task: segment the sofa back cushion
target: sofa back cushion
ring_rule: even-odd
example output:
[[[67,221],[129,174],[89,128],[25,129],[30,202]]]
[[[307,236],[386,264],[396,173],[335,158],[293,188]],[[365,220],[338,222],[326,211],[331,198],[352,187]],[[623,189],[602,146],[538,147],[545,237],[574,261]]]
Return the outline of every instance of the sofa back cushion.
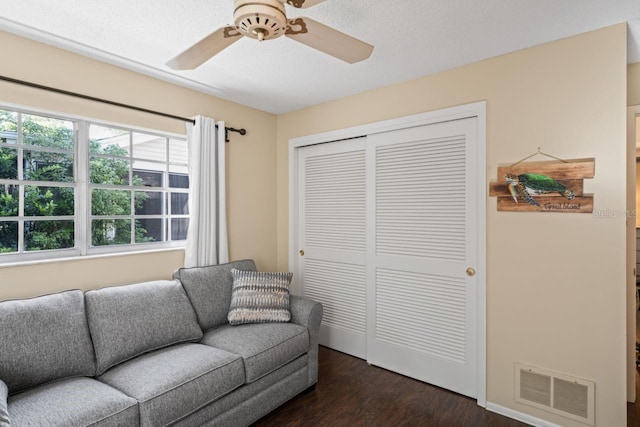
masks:
[[[48,382],[68,377],[95,375],[96,368],[94,352],[87,323],[83,293],[79,289],[29,299],[4,301],[0,303],[0,379],[6,383],[10,394]]]
[[[196,315],[180,283],[175,281],[155,281],[85,292],[85,296],[89,326],[93,340],[97,362],[97,375],[103,374],[110,367],[146,352],[182,342],[197,341],[204,335],[197,322]]]
[[[233,281],[231,273],[232,269],[256,271],[256,266],[253,260],[242,260],[223,264],[203,267],[181,268],[174,273],[174,278],[181,281],[197,313],[199,323],[203,330],[207,330],[227,323],[227,315],[230,307]]]

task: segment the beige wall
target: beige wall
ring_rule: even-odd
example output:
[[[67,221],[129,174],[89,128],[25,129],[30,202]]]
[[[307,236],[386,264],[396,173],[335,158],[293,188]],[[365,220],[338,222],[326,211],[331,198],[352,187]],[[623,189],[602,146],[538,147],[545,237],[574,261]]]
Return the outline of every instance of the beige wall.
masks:
[[[640,62],[628,65],[628,76],[627,99],[627,105],[631,106],[636,105],[640,105]]]
[[[483,100],[487,100],[487,177],[495,180],[498,165],[511,163],[536,151],[537,147],[560,158],[596,157],[596,177],[585,182],[586,192],[595,193],[595,210],[625,211],[626,207],[626,25],[622,24],[575,37],[539,46],[404,83],[283,115],[278,118],[278,269],[288,268],[288,141],[292,138]],[[625,324],[625,219],[621,217],[604,219],[585,214],[557,214],[496,212],[496,198],[489,198],[487,216],[487,322],[488,328],[487,397],[489,402],[563,425],[584,425],[514,402],[514,362],[522,362],[593,380],[596,384],[596,426],[626,426]]]
[[[248,134],[243,137],[232,133],[227,156],[228,221],[231,259],[254,258],[261,269],[273,269],[276,265],[276,177],[275,173],[276,151],[276,116],[170,84],[94,60],[6,33],[0,31],[0,50],[4,59],[0,62],[0,74],[15,78],[181,116],[189,117],[200,114],[226,121],[228,125],[247,128]],[[170,278],[170,272],[183,265],[183,251],[165,252],[28,265],[12,268],[0,268],[0,299],[28,296],[70,288],[90,288],[158,278]],[[184,123],[133,111],[49,93],[0,81],[0,103],[10,103],[177,133],[184,133]]]
[[[0,268],[0,300],[22,298],[69,289],[81,289],[85,290],[102,288],[106,286],[121,285],[156,279],[170,279],[173,271],[183,265],[184,250],[171,250],[151,253],[142,253],[119,256],[99,256],[89,260],[73,259],[40,263],[27,263],[23,265],[9,268]]]
[[[635,216],[635,222],[631,217],[627,224],[627,400],[633,403],[636,399],[636,323],[637,319],[636,296],[636,274],[637,269],[636,258],[636,227],[640,226],[640,216],[636,213],[640,212],[638,203],[640,199],[638,192],[640,188],[640,170],[637,163],[637,146],[640,139],[640,117],[634,117],[637,113],[638,107],[630,107],[628,113],[628,131],[627,140],[628,144],[627,175],[627,200],[628,210],[633,212]]]
[[[636,167],[635,194],[635,206],[636,212],[640,212],[640,168],[636,163]],[[640,227],[640,215],[636,215],[636,228]]]
[[[635,120],[635,129],[633,129],[632,122],[628,123],[630,133],[628,137],[629,148],[628,171],[628,205],[630,210],[635,207],[636,220],[635,224],[629,223],[627,234],[627,255],[628,269],[627,310],[627,329],[628,333],[627,340],[627,370],[628,376],[627,380],[628,400],[633,402],[636,398],[636,351],[635,347],[636,335],[636,318],[637,314],[636,305],[636,277],[633,270],[636,266],[636,227],[640,227],[640,184],[640,172],[636,160],[636,147],[640,147],[640,115]],[[628,65],[627,78],[627,106],[634,107],[628,118],[633,121],[632,116],[637,114],[640,106],[640,63]]]

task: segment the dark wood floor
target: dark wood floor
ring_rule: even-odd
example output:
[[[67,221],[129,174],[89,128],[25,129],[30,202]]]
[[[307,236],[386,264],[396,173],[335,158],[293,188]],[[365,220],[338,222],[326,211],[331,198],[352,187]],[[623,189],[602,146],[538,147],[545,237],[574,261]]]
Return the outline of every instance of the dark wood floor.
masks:
[[[640,368],[636,367],[636,394],[637,398],[635,403],[627,403],[627,427],[640,427]],[[640,342],[640,310],[636,314],[636,342]]]
[[[397,426],[496,427],[508,427],[525,426],[527,425],[488,411],[478,406],[475,400],[457,394],[380,368],[370,366],[364,361],[321,346],[319,360],[319,381],[314,390],[293,399],[257,422],[252,427],[337,426]]]
[[[640,427],[640,369],[636,368],[636,393],[637,399],[635,403],[627,403],[627,427]]]

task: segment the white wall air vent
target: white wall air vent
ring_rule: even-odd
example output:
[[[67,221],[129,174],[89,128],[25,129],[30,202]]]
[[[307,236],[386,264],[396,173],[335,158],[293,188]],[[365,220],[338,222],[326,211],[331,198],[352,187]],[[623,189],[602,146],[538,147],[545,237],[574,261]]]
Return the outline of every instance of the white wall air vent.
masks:
[[[595,421],[594,407],[595,401],[595,382],[573,377],[569,375],[519,363],[515,363],[515,400],[520,403],[535,407],[579,421],[593,426]]]

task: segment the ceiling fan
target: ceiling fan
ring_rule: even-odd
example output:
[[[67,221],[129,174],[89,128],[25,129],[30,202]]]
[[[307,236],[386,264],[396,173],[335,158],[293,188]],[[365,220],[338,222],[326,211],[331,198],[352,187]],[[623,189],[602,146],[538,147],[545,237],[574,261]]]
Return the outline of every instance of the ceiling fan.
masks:
[[[368,58],[373,50],[373,46],[309,18],[303,18],[287,19],[284,3],[300,9],[309,8],[325,0],[234,0],[234,25],[222,27],[195,44],[166,63],[171,68],[178,70],[188,70],[196,68],[244,36],[250,37],[261,41],[274,39],[283,35],[287,37],[349,63],[355,63]]]

